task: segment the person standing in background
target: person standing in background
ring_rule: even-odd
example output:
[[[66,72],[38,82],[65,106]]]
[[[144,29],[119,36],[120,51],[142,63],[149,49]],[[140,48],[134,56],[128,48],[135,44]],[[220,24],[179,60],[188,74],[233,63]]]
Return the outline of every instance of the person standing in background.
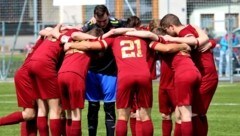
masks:
[[[219,44],[220,44],[220,50],[219,63],[219,67],[218,71],[219,77],[222,77],[223,75],[223,70],[224,58],[226,59],[225,64],[226,64],[225,66],[224,73],[225,71],[225,76],[228,77],[230,76],[230,57],[229,55],[230,51],[228,47],[229,47],[229,42],[230,42],[229,38],[230,38],[229,34],[226,34],[226,35],[222,37]],[[235,46],[240,43],[239,42],[238,38],[233,34],[231,34],[232,38],[231,36],[232,42],[231,40],[232,46]]]

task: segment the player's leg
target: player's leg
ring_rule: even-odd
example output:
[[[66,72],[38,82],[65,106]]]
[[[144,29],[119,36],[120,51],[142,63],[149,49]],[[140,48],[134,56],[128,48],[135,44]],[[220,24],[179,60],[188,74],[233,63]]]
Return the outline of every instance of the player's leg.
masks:
[[[151,111],[153,100],[152,80],[153,79],[149,78],[147,77],[149,76],[141,76],[143,77],[139,77],[135,80],[138,82],[138,87],[137,85],[138,90],[137,97],[137,104],[139,107],[139,112],[140,118],[142,122],[142,135],[145,136],[153,136],[154,132],[153,121],[152,123],[151,115]]]
[[[84,79],[80,76],[79,75],[72,72],[67,72],[69,73],[65,73],[65,82],[67,85],[69,95],[68,99],[67,97],[70,107],[66,107],[66,109],[71,109],[71,119],[72,117],[71,130],[70,135],[75,136],[83,135],[82,134],[82,128],[81,124],[82,114],[82,109],[84,108],[85,94],[85,79]],[[63,108],[65,107],[63,104]],[[70,79],[72,80],[69,80]]]
[[[47,100],[49,108],[49,117],[50,129],[51,133],[53,136],[57,136],[61,135],[61,114],[62,110],[60,106],[60,99],[58,98],[51,98],[53,99],[49,99]]]
[[[154,133],[153,129],[154,131],[153,124],[151,118],[151,108],[145,108],[141,107],[139,111],[140,118],[142,122],[142,128],[145,128],[143,129],[142,130],[142,135],[145,136],[153,136],[153,131]]]
[[[127,125],[130,114],[131,108],[125,108],[127,109],[123,108],[125,109],[117,109],[118,116],[116,126],[116,136],[126,136],[127,134]]]
[[[226,65],[225,70],[225,76],[228,77],[230,76],[230,60],[233,58],[230,59],[229,53],[230,55],[229,51],[230,53],[229,49],[228,49],[225,54],[226,62],[226,63],[225,67]]]
[[[173,128],[172,121],[172,114],[175,109],[175,107],[173,103],[174,103],[174,98],[175,100],[174,95],[175,95],[174,93],[174,89],[161,89],[160,87],[159,92],[159,110],[161,114],[162,118],[162,135],[165,136],[171,136],[172,128]]]
[[[107,132],[107,136],[114,136],[115,126],[116,115],[115,112],[115,102],[106,102],[104,103],[105,119],[105,123]]]
[[[224,51],[222,51],[220,50],[219,60],[218,73],[220,77],[222,76],[223,68],[223,63],[225,56],[224,58],[225,54]]]
[[[116,84],[117,80],[116,76],[107,75],[101,74],[100,76],[99,74],[100,84],[101,84],[104,97],[103,99],[104,103],[105,119],[105,123],[107,132],[107,136],[114,136],[115,127],[116,115],[115,110],[116,92]]]
[[[37,127],[40,135],[47,136],[49,135],[48,117],[47,118],[48,111],[48,107],[47,103],[40,99],[37,100],[38,108],[38,112],[37,123]]]
[[[218,79],[215,79],[207,81],[202,81],[201,84],[199,91],[199,93],[195,99],[196,100],[194,104],[195,104],[193,108],[193,112],[195,112],[195,109],[199,116],[193,117],[193,121],[197,122],[193,124],[196,126],[194,126],[196,133],[193,135],[200,136],[207,136],[208,130],[208,126],[207,115],[206,115],[210,104],[213,97],[215,93],[217,87],[218,81]],[[199,107],[196,110],[195,108],[195,107]]]
[[[182,135],[187,136],[192,136],[193,132],[192,119],[192,109],[191,109],[192,107],[188,105],[183,105],[185,106],[178,106],[181,116],[181,127]]]
[[[136,136],[137,134],[137,129],[140,130],[141,122],[139,115],[139,111],[137,111],[138,107],[137,109],[136,95],[135,94],[131,109],[130,118],[130,125],[132,136]]]
[[[98,115],[100,107],[100,102],[93,102],[89,101],[88,106],[88,112],[87,116],[88,122],[88,128],[89,136],[96,136],[97,132],[98,122]]]
[[[71,119],[72,117],[71,130],[70,135],[75,136],[80,136],[82,135],[81,118],[81,109],[79,108],[75,108],[77,109],[71,110]]]
[[[130,116],[130,120],[129,124],[130,122],[130,127],[132,136],[136,136],[136,109],[134,112],[131,108]]]
[[[97,135],[98,119],[98,114],[100,107],[100,96],[101,88],[99,88],[99,83],[98,74],[94,73],[95,72],[88,71],[86,79],[86,100],[88,100],[88,111],[87,115],[88,125],[88,132],[89,136],[95,136]]]
[[[175,115],[174,113],[175,117],[175,125],[174,132],[174,136],[182,136],[181,132],[182,134],[181,127],[181,116],[178,106],[176,106],[175,111]]]

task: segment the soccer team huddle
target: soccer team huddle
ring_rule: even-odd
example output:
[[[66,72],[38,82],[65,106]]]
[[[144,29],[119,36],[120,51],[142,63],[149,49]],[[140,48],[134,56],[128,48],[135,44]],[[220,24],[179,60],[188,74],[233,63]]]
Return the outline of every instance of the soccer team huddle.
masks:
[[[87,117],[88,131],[88,136],[97,136],[98,114],[100,106],[100,101],[103,101],[105,116],[106,136],[126,136],[128,133],[128,121],[129,121],[132,136],[154,136],[154,127],[151,117],[151,110],[153,102],[153,95],[152,80],[156,78],[156,61],[159,59],[161,64],[158,97],[159,111],[162,118],[162,129],[160,130],[163,136],[203,136],[207,136],[208,128],[207,111],[218,84],[218,77],[213,57],[212,49],[215,47],[216,43],[213,39],[209,39],[206,33],[198,27],[193,25],[183,25],[175,14],[167,14],[160,21],[152,20],[148,26],[143,26],[140,19],[136,16],[131,16],[124,21],[111,17],[105,5],[97,5],[94,9],[94,17],[88,22],[82,26],[70,26],[58,24],[54,27],[47,27],[39,32],[39,37],[32,50],[28,55],[21,67],[16,72],[14,78],[18,103],[19,107],[23,107],[22,111],[14,112],[4,117],[0,117],[0,126],[21,123],[21,136],[78,136],[82,135],[82,121],[82,112],[85,100],[88,100],[88,113]],[[115,114],[115,105],[117,112],[117,117]],[[173,117],[175,122],[172,121]]]

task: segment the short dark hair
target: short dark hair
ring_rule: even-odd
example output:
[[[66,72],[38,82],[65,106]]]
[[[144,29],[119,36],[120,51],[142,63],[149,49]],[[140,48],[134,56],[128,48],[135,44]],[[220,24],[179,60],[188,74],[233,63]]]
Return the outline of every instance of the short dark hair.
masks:
[[[135,16],[132,16],[128,18],[126,23],[126,27],[132,28],[136,27],[140,27],[141,23],[141,19],[140,21],[139,17]]]
[[[160,26],[163,28],[169,27],[170,25],[181,26],[182,25],[179,19],[176,15],[172,14],[168,14],[166,15],[162,18],[160,22]]]
[[[94,16],[96,16],[100,18],[104,16],[105,12],[109,17],[109,12],[106,6],[104,5],[97,5],[94,9]]]
[[[94,28],[90,30],[87,32],[86,33],[96,37],[102,36],[104,33],[104,32],[101,28],[95,27]]]

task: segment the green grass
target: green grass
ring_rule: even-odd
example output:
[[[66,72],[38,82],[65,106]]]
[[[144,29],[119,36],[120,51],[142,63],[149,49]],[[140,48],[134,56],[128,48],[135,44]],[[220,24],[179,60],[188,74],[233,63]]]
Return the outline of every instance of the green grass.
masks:
[[[239,136],[240,122],[240,83],[232,83],[234,84],[226,83],[219,83],[216,93],[213,99],[212,103],[208,112],[209,128],[209,136]],[[2,116],[19,109],[17,105],[14,87],[14,83],[0,83],[0,116]],[[154,135],[157,136],[161,135],[161,127],[160,123],[161,121],[161,117],[158,111],[157,93],[158,83],[154,82],[154,106],[152,112],[152,116],[154,123]],[[4,135],[13,136],[19,136],[19,125],[13,125],[11,126],[4,126],[0,127],[0,136],[6,136]],[[99,116],[98,136],[105,136],[104,114],[102,106]],[[87,128],[87,124],[86,117],[87,111],[85,108],[83,111],[83,119],[82,123],[83,127],[83,136],[88,136]]]

